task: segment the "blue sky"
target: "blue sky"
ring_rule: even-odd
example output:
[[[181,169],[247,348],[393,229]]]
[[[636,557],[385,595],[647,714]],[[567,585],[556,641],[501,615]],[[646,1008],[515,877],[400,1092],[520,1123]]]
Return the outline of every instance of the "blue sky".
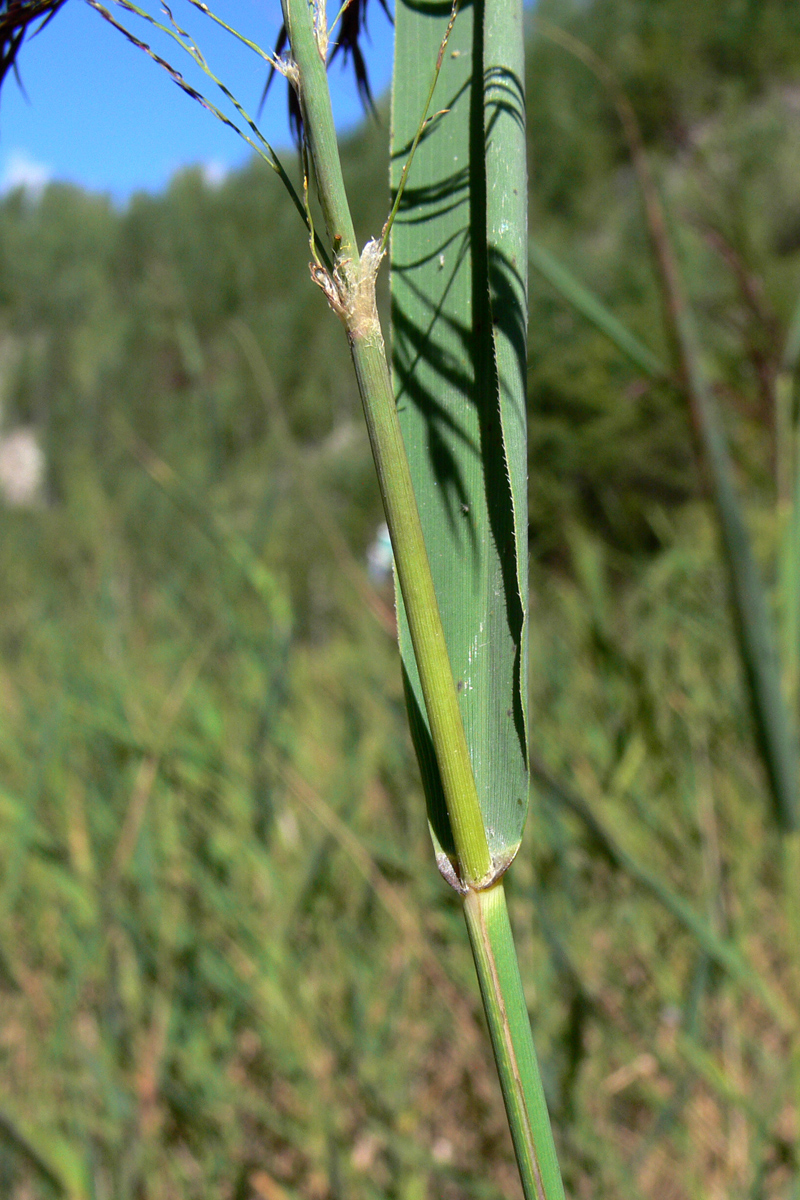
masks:
[[[45,30],[24,44],[19,61],[27,102],[12,75],[7,76],[0,99],[0,192],[22,183],[35,190],[51,179],[67,180],[110,195],[123,204],[135,190],[160,191],[175,171],[190,164],[203,164],[211,178],[218,178],[247,159],[251,151],[237,136],[184,94],[157,65],[110,26],[83,0],[69,0]],[[176,21],[191,33],[216,75],[228,85],[247,110],[255,116],[266,76],[265,64],[183,0],[171,4]],[[212,0],[214,11],[267,50],[271,49],[281,22],[279,0]],[[143,40],[148,42],[201,91],[223,107],[225,103],[214,84],[199,72],[179,46],[107,0],[108,9]],[[391,27],[376,0],[370,4],[368,56],[371,83],[376,96],[389,84],[391,68]],[[275,80],[258,125],[277,149],[289,144],[283,81]],[[330,74],[337,120],[343,130],[360,121],[362,114],[349,71],[341,71],[336,63]],[[164,20],[156,0],[151,0],[148,11]]]

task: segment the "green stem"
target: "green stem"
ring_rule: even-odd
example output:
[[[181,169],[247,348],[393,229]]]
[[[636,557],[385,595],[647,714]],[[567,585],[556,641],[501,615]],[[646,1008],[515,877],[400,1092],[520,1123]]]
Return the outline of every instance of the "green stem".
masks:
[[[468,884],[481,884],[491,875],[492,866],[438,606],[396,408],[382,338],[376,319],[375,328],[362,334],[350,334],[353,359],[394,552],[396,568],[403,597],[457,853],[462,881]]]
[[[564,1192],[543,1089],[536,1058],[508,912],[503,884],[501,880],[489,889],[467,893],[464,902],[464,911],[505,1104],[526,1200],[563,1200]]]
[[[282,0],[284,18],[295,64],[295,78],[323,216],[337,258],[334,278],[317,269],[314,275],[345,324],[378,477],[398,575],[454,839],[462,883],[469,886],[485,885],[492,878],[493,866],[482,817],[408,463],[399,425],[374,292],[380,252],[371,242],[360,257],[343,179],[325,65],[314,26],[314,11],[306,0]]]

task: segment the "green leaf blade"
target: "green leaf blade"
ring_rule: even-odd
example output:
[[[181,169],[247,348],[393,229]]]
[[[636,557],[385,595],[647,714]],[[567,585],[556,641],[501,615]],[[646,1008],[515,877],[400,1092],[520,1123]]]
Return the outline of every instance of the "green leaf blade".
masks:
[[[519,846],[527,808],[525,601],[527,593],[526,527],[525,326],[526,265],[524,119],[521,88],[502,71],[484,72],[483,5],[461,10],[446,48],[429,122],[419,144],[392,232],[393,348],[396,396],[491,854],[497,868],[506,866]],[[423,111],[436,61],[450,17],[449,4],[425,12],[404,3],[397,5],[391,182],[395,190]],[[431,825],[440,865],[454,854],[403,609],[399,603],[400,635],[412,727],[425,781]],[[518,175],[515,211],[504,211],[499,197],[514,193],[508,179],[509,161]],[[506,175],[493,191],[486,175],[495,160]]]

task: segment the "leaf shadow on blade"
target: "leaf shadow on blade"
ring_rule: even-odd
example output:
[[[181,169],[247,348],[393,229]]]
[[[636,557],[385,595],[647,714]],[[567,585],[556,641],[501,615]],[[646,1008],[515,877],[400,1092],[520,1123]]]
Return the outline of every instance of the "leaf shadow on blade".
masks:
[[[513,382],[502,374],[527,376],[524,274],[488,237],[486,151],[504,113],[525,125],[522,83],[508,71],[483,66],[483,4],[471,2],[460,9],[433,103],[435,111],[420,139],[392,231],[392,317],[395,393],[439,602],[490,850],[496,864],[506,866],[518,845],[527,808],[527,738],[524,706],[524,604],[520,591],[515,503],[509,459],[509,423],[515,423],[514,444],[525,421],[524,403],[515,411]],[[440,865],[454,854],[453,839],[410,644],[403,632],[404,679],[412,736],[425,783],[429,819]],[[396,81],[393,180],[395,189],[414,134],[408,113],[416,110]],[[413,13],[449,14],[451,5],[405,4]],[[501,361],[497,342],[512,350]]]

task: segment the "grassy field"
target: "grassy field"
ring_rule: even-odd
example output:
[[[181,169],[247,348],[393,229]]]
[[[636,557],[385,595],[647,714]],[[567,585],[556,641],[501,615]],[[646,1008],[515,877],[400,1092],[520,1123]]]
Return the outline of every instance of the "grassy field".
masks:
[[[382,517],[342,336],[306,283],[304,232],[265,169],[255,164],[212,189],[196,171],[118,213],[102,198],[54,185],[36,202],[19,192],[0,200],[0,396],[4,427],[34,426],[48,460],[40,502],[0,513],[0,1197],[101,1200],[474,1199],[517,1196],[518,1182],[457,899],[435,873],[392,633],[392,586],[371,583],[364,564]],[[570,1197],[790,1198],[800,1122],[788,1068],[800,988],[780,894],[780,853],[743,688],[713,517],[699,491],[683,407],[672,391],[644,380],[545,283],[532,275],[530,344],[531,746],[535,781],[528,827],[508,888],[528,1001]],[[800,287],[798,44],[786,37],[787,6],[771,2],[722,27],[698,14],[691,30],[703,55],[682,54],[690,5],[672,0],[651,28],[639,3],[544,6],[614,62],[636,103],[672,216],[758,553],[781,619],[778,561],[786,517],[778,493],[775,399],[781,349]],[[539,36],[530,51],[531,229],[660,355],[667,351],[634,181],[613,117],[592,76]],[[385,128],[372,124],[344,150],[362,236],[379,229],[386,203]]]

